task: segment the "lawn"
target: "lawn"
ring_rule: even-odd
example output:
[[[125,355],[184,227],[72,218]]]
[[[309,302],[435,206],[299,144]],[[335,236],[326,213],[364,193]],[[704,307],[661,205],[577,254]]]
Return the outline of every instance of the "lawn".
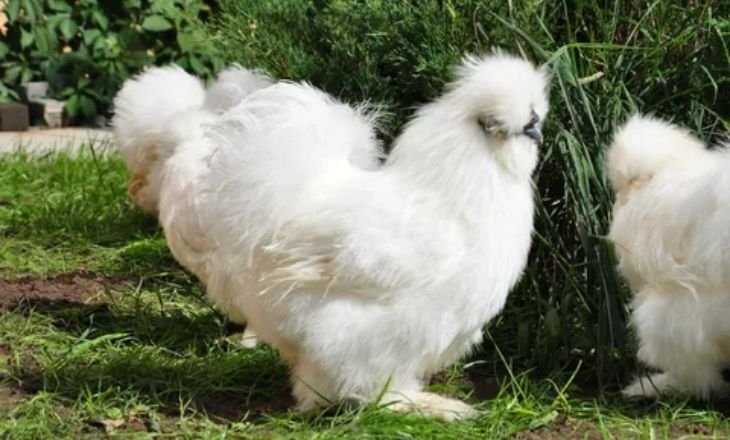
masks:
[[[618,394],[619,380],[600,384],[590,381],[594,367],[578,363],[561,369],[541,366],[526,370],[514,342],[517,337],[504,322],[514,314],[510,311],[488,329],[489,342],[470,359],[434,378],[431,389],[467,399],[482,411],[478,419],[450,424],[413,415],[395,415],[378,405],[357,409],[343,407],[312,415],[292,412],[286,367],[276,352],[265,346],[250,350],[237,344],[235,328],[206,303],[200,284],[173,261],[156,222],[136,209],[126,196],[124,167],[119,157],[89,154],[90,150],[74,157],[58,153],[32,158],[20,152],[0,159],[0,438],[97,438],[101,437],[162,438],[523,438],[674,438],[681,437],[726,438],[730,433],[727,402],[708,404],[682,400],[657,403],[623,401]]]

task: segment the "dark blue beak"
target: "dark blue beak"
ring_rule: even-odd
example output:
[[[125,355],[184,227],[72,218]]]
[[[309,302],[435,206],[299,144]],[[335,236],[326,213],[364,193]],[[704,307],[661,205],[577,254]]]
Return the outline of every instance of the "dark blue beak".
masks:
[[[538,143],[538,145],[542,144],[543,140],[543,136],[542,133],[538,127],[534,126],[533,127],[524,129],[524,134]]]
[[[531,113],[531,118],[529,122],[524,127],[523,133],[530,138],[536,141],[539,146],[543,141],[543,137],[542,133],[537,125],[540,119],[538,115],[533,110]]]

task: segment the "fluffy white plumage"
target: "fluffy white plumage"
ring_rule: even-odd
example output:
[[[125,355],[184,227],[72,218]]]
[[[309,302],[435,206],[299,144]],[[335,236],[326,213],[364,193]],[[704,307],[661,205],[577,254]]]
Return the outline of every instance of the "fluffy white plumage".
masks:
[[[293,391],[301,410],[344,400],[371,402],[388,386],[384,399],[393,409],[414,410],[448,419],[469,415],[472,409],[465,403],[421,391],[429,376],[465,355],[482,337],[482,327],[502,309],[508,293],[523,271],[531,241],[533,206],[531,174],[536,163],[539,127],[547,112],[546,74],[522,59],[500,54],[465,60],[449,90],[436,101],[421,108],[397,140],[389,160],[379,168],[380,149],[375,134],[373,115],[342,103],[308,85],[281,82],[252,94],[209,126],[202,139],[217,148],[209,160],[210,172],[199,182],[208,195],[199,211],[219,246],[209,267],[208,295],[239,310],[262,340],[278,348],[292,367]]]
[[[709,150],[689,132],[657,119],[635,116],[616,132],[608,153],[607,168],[617,197],[610,234],[619,256],[619,268],[634,292],[632,322],[637,332],[640,345],[638,356],[640,360],[663,372],[649,377],[640,377],[624,391],[625,395],[654,397],[664,392],[677,391],[703,398],[728,391],[728,383],[723,381],[721,370],[730,367],[730,220],[730,153],[722,148]]]
[[[112,121],[119,150],[132,176],[128,185],[129,194],[144,211],[156,216],[158,212],[163,166],[181,142],[196,137],[205,123],[209,122],[232,107],[254,91],[271,85],[271,80],[262,74],[234,65],[222,71],[207,91],[201,81],[177,66],[172,65],[167,67],[153,68],[126,82],[114,100],[115,115]]]
[[[219,73],[215,82],[206,90],[205,105],[207,108],[217,112],[222,113],[235,106],[251,93],[269,86],[273,83],[267,76],[262,73],[249,70],[238,65],[234,65],[224,70]]]
[[[162,165],[174,152],[179,140],[184,138],[185,134],[170,130],[168,126],[177,119],[178,115],[186,111],[202,107],[205,99],[205,90],[201,82],[178,67],[171,66],[164,68],[154,68],[134,79],[127,81],[114,100],[115,115],[112,121],[118,148],[132,176],[128,184],[128,192],[140,208],[153,215],[158,215],[160,186],[162,181]]]
[[[207,92],[200,81],[177,66],[161,68],[153,68],[126,83],[115,99],[115,114],[113,122],[119,148],[132,175],[129,186],[129,192],[140,207],[157,216],[164,230],[169,248],[177,261],[206,284],[208,277],[207,265],[218,244],[207,234],[209,217],[199,211],[202,199],[208,196],[199,181],[210,173],[208,161],[216,146],[205,137],[206,126],[218,119],[220,115],[255,91],[271,84],[270,80],[262,75],[234,66],[222,71]],[[244,324],[244,320],[239,311],[211,298],[233,322]],[[251,333],[246,333],[244,342],[247,346],[256,343]]]

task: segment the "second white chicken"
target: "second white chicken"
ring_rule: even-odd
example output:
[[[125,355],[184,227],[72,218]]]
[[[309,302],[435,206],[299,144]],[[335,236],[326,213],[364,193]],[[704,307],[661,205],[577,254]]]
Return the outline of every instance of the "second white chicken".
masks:
[[[656,397],[663,393],[685,393],[704,398],[730,390],[722,374],[730,365],[730,236],[730,154],[725,148],[707,149],[702,142],[686,130],[657,119],[637,116],[629,120],[615,135],[608,154],[607,169],[617,196],[610,236],[616,246],[620,270],[634,292],[632,319],[639,341],[638,359],[662,372],[637,378],[624,392],[628,396]]]

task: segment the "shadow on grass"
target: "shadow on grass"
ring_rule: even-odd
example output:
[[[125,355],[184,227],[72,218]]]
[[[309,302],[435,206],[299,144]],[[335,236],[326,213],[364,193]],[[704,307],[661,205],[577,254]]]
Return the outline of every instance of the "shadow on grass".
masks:
[[[53,326],[72,338],[52,355],[47,352],[22,353],[18,361],[10,365],[11,376],[20,384],[24,392],[33,393],[43,390],[76,401],[88,395],[111,391],[141,397],[144,401],[160,407],[160,411],[171,416],[201,412],[220,422],[236,421],[285,412],[294,404],[289,391],[287,369],[276,352],[268,348],[245,349],[225,338],[225,328],[218,314],[210,309],[192,313],[164,310],[154,307],[141,307],[120,312],[111,304],[80,304],[67,301],[35,300],[23,302],[14,312],[22,314],[40,314],[51,318]]]
[[[147,302],[136,301],[122,309],[115,304],[106,302],[86,303],[71,301],[64,299],[40,298],[30,298],[23,300],[13,311],[24,315],[39,314],[51,318],[54,327],[68,335],[89,340],[111,334],[117,335],[122,334],[129,340],[137,344],[156,347],[178,353],[190,352],[200,356],[208,352],[212,346],[219,346],[226,335],[223,317],[213,309],[197,309],[192,311],[164,306]]]
[[[18,362],[11,365],[11,375],[22,384],[23,392],[32,393],[43,390],[73,401],[79,401],[90,395],[112,394],[133,396],[158,407],[161,412],[174,417],[202,412],[218,422],[254,420],[263,415],[280,415],[293,405],[288,386],[287,369],[276,353],[268,348],[242,349],[224,340],[225,328],[219,315],[212,310],[176,308],[171,310],[146,303],[118,310],[114,304],[82,304],[65,301],[40,300],[23,303],[15,312],[23,314],[41,314],[52,319],[53,327],[68,336],[61,348],[42,353],[23,354]],[[730,400],[721,400],[708,403],[691,400],[672,399],[659,402],[623,400],[617,393],[600,393],[573,382],[564,397],[570,400],[571,414],[580,418],[581,411],[593,418],[597,407],[602,412],[632,419],[673,419],[672,414],[711,412],[725,416],[730,415]],[[547,407],[561,403],[557,390],[567,381],[553,376],[550,381],[536,370],[528,374],[517,374],[516,382],[510,382],[508,373],[484,367],[467,368],[461,378],[474,392],[472,396],[477,403],[498,398],[500,387],[509,395],[527,399],[537,399]]]
[[[275,353],[262,349],[211,353],[204,357],[192,356],[165,356],[157,350],[147,350],[136,347],[128,347],[103,354],[103,358],[89,359],[79,359],[69,356],[45,366],[29,363],[14,367],[13,376],[22,383],[24,392],[33,393],[43,390],[76,401],[92,394],[111,391],[135,396],[148,403],[159,407],[160,411],[169,415],[189,414],[201,412],[219,421],[237,421],[285,412],[292,406],[285,366],[280,361]]]
[[[113,256],[100,264],[99,270],[108,274],[114,274],[144,278],[148,282],[162,283],[169,282],[188,286],[197,282],[193,276],[184,271],[171,254],[162,235],[150,238],[135,240],[130,240],[113,252]]]
[[[0,211],[0,251],[3,260],[0,264],[7,275],[11,277],[21,274],[40,274],[57,273],[66,271],[89,270],[114,275],[153,276],[161,272],[183,272],[167,249],[163,235],[154,219],[143,217],[144,224],[140,224],[133,220],[121,222],[111,221],[103,216],[74,226],[50,224],[29,219],[7,220]],[[47,216],[55,216],[50,211]]]
[[[5,216],[2,234],[8,237],[53,247],[71,242],[90,246],[117,246],[138,239],[150,238],[161,235],[156,219],[142,213],[130,206],[128,210],[115,206],[102,205],[98,209],[89,207],[80,208],[58,204],[51,206],[39,206],[15,207],[15,211]],[[70,203],[82,205],[87,202],[83,199]]]

